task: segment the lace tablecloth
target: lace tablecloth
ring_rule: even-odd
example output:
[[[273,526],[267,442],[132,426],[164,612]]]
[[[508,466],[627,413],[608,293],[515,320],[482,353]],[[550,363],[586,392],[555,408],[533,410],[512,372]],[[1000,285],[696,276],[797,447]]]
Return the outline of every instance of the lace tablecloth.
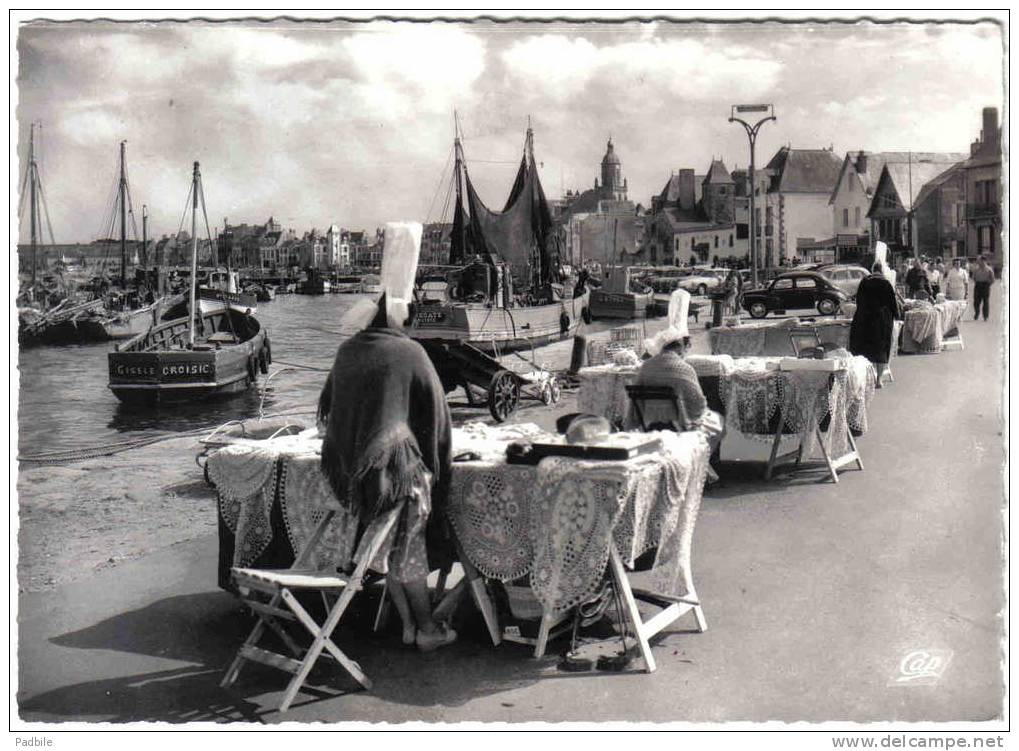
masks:
[[[545,459],[536,467],[487,461],[456,464],[448,507],[449,518],[464,552],[481,573],[505,582],[529,575],[532,589],[547,614],[560,613],[588,598],[600,586],[613,543],[627,565],[653,546],[659,548],[651,574],[656,590],[678,596],[694,592],[689,563],[693,532],[702,496],[709,455],[708,443],[700,433],[649,433],[664,443],[661,451],[625,462],[585,462],[567,459]]]
[[[944,301],[933,305],[927,302],[909,300],[905,311],[900,346],[901,351],[905,353],[935,353],[941,351],[945,337],[957,328],[967,307],[966,301]]]
[[[248,442],[227,446],[209,455],[207,466],[210,478],[217,488],[220,521],[233,535],[233,551],[229,565],[245,567],[254,566],[269,553],[272,560],[285,563],[303,548],[327,507],[337,511],[313,554],[313,564],[320,567],[346,565],[353,555],[358,519],[340,506],[319,468],[321,442],[317,437],[298,440],[287,438]],[[289,548],[288,552],[270,551],[272,546]],[[286,539],[276,539],[282,530]]]
[[[865,358],[843,352],[832,352],[844,369],[834,374],[809,371],[781,371],[773,369],[781,358],[712,356],[688,356],[687,361],[697,373],[710,405],[719,406],[725,417],[727,429],[752,437],[766,437],[775,431],[774,421],[780,406],[785,408],[784,432],[808,434],[812,431],[811,418],[816,425],[831,415],[836,423],[848,424],[858,435],[867,431],[867,406],[876,385],[876,370]],[[626,424],[630,406],[624,386],[635,382],[637,369],[630,367],[598,366],[579,370],[578,410],[601,415],[615,424]],[[717,389],[718,400],[714,399],[711,389]]]
[[[712,354],[717,355],[725,354],[734,357],[795,356],[790,335],[794,333],[816,331],[821,342],[835,347],[848,348],[851,321],[846,319],[829,319],[807,322],[793,318],[779,321],[746,323],[738,326],[723,326],[710,329],[708,335]]]
[[[533,590],[547,613],[561,612],[588,598],[600,585],[612,542],[628,565],[649,548],[659,547],[651,576],[660,592],[681,595],[693,592],[690,565],[691,543],[708,465],[709,448],[702,433],[655,433],[664,445],[660,451],[625,462],[583,462],[565,459],[547,459],[537,466],[507,465],[503,459],[506,444],[521,440],[557,440],[532,425],[490,427],[474,423],[454,430],[454,454],[473,450],[483,460],[455,463],[446,513],[466,555],[481,573],[507,582],[529,574]],[[228,588],[230,566],[287,566],[306,542],[326,507],[339,510],[314,554],[315,564],[344,566],[353,554],[358,519],[341,508],[319,469],[320,439],[308,437],[247,442],[222,448],[208,456],[209,477],[217,486],[221,527],[220,585]]]

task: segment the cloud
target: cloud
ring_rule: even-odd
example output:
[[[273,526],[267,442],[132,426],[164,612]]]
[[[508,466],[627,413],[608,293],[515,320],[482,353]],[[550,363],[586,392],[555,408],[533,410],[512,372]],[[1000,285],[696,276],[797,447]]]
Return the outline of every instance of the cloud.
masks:
[[[584,97],[590,87],[601,86],[611,89],[625,106],[650,95],[673,95],[695,100],[712,99],[723,91],[737,98],[762,94],[773,88],[783,67],[782,63],[741,45],[717,46],[710,39],[655,39],[641,38],[635,41],[597,45],[582,37],[569,38],[561,35],[547,34],[527,38],[512,44],[501,56],[510,76],[520,84],[569,98]]]
[[[495,207],[505,201],[530,115],[547,193],[592,186],[610,133],[635,200],[645,203],[679,166],[704,170],[712,156],[723,156],[730,169],[747,161],[746,134],[727,122],[730,104],[743,100],[774,101],[779,120],[763,129],[756,156],[763,164],[781,144],[859,149],[965,150],[979,128],[979,108],[1001,102],[1001,34],[997,27],[910,25],[809,26],[677,24],[589,25],[378,23],[367,24],[238,24],[32,25],[19,29],[18,116],[24,155],[29,120],[45,121],[42,171],[57,239],[92,240],[115,167],[117,143],[126,138],[135,204],[149,204],[154,235],[176,230],[194,158],[202,162],[211,221],[260,221],[272,214],[297,230],[333,223],[367,229],[393,218],[427,219],[429,203],[443,203],[439,177],[452,145],[453,110],[460,112],[473,177],[485,200]]]

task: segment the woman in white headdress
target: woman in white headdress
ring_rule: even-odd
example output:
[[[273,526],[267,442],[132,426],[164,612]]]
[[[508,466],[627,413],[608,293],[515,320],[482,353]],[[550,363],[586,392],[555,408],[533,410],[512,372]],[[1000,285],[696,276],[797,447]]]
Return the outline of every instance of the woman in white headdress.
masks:
[[[422,229],[420,224],[388,224],[383,262],[381,297],[344,317],[342,324],[348,331],[360,329],[341,344],[319,400],[319,418],[324,433],[320,466],[339,501],[359,518],[359,530],[369,530],[389,511],[400,508],[399,523],[372,567],[388,575],[389,591],[404,623],[403,641],[426,651],[453,643],[457,633],[434,619],[426,579],[429,571],[447,561],[452,552],[443,528],[446,493],[451,474],[451,417],[439,376],[424,349],[402,331],[408,317]]]
[[[714,452],[722,438],[723,422],[718,414],[709,409],[695,370],[684,360],[690,341],[687,319],[691,295],[684,290],[678,288],[670,296],[667,327],[645,342],[648,353],[653,355],[640,366],[635,384],[646,386],[672,386],[677,394],[680,411],[678,417],[671,405],[648,403],[644,410],[645,422],[650,429],[654,426],[681,431],[699,430],[705,433]]]

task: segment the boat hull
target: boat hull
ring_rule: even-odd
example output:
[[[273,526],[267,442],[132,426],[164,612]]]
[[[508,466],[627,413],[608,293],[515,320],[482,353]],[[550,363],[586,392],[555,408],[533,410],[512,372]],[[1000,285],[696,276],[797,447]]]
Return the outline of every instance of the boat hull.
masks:
[[[653,293],[638,294],[630,293],[613,293],[595,289],[591,294],[591,300],[590,307],[592,316],[597,319],[639,319],[646,318],[649,306],[653,304]]]
[[[413,339],[466,342],[488,353],[510,351],[545,345],[573,337],[589,313],[590,292],[585,292],[582,296],[544,305],[514,308],[502,308],[468,304],[423,305],[418,309],[416,319],[409,333]]]
[[[103,325],[106,340],[114,340],[129,339],[146,332],[155,326],[159,325],[161,315],[164,310],[178,303],[183,297],[166,300],[161,300],[137,310],[118,315]]]
[[[180,348],[179,343],[187,338],[188,322],[187,318],[163,324],[145,335],[137,337],[124,348],[108,353],[109,387],[117,398],[128,404],[148,404],[188,402],[233,394],[246,390],[257,378],[260,366],[268,361],[267,333],[261,328],[242,342],[222,344],[207,342],[198,344],[194,349]],[[202,318],[211,331],[226,332],[231,329],[224,310]]]
[[[196,298],[200,309],[203,316],[228,309],[241,313],[249,312],[253,314],[257,313],[257,301],[254,294],[230,292],[206,288],[199,288],[196,293]],[[188,305],[188,297],[182,297],[181,301],[166,310],[162,317],[162,321],[171,321],[187,317]]]

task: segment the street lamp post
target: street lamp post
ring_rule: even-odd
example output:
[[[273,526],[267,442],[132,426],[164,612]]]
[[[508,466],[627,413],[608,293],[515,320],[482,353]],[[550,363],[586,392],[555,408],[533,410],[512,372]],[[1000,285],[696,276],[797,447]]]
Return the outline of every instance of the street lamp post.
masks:
[[[748,223],[750,244],[751,278],[752,285],[756,286],[758,282],[758,259],[756,238],[755,193],[755,145],[759,130],[765,122],[777,120],[774,114],[774,107],[770,104],[761,104],[757,105],[732,105],[729,122],[738,122],[746,129],[750,146],[750,164],[748,172],[749,186],[749,219]],[[738,113],[767,113],[764,117],[752,125],[736,115]]]

